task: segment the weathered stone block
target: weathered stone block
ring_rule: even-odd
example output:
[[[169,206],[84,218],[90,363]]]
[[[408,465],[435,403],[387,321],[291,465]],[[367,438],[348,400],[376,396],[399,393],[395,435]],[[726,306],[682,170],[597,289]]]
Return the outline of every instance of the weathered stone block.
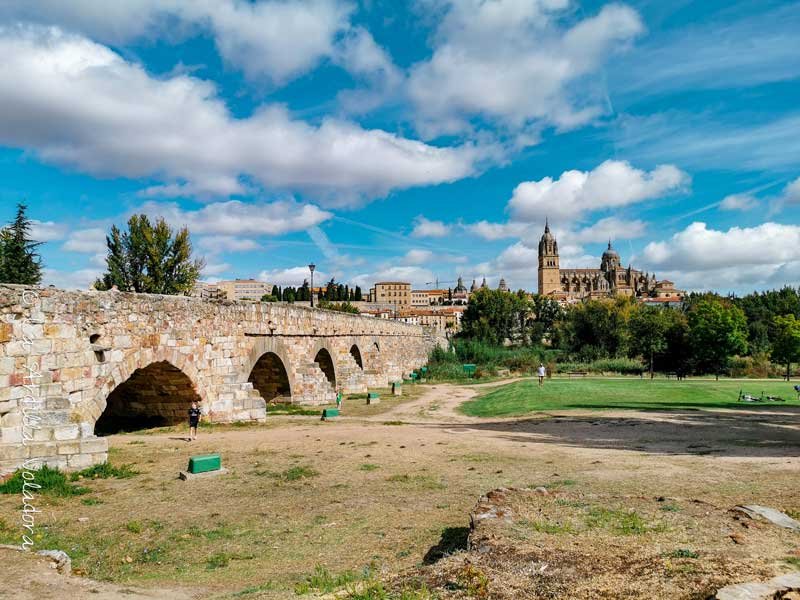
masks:
[[[53,436],[56,441],[73,440],[77,439],[80,435],[80,427],[76,424],[70,424],[70,425],[55,427],[53,429]]]
[[[104,438],[91,438],[89,439],[82,439],[80,442],[80,449],[81,453],[88,454],[104,452],[107,452],[108,448],[108,441]]]
[[[70,442],[66,443],[62,443],[58,445],[58,455],[68,455],[77,454],[81,452],[80,444],[76,442]]]

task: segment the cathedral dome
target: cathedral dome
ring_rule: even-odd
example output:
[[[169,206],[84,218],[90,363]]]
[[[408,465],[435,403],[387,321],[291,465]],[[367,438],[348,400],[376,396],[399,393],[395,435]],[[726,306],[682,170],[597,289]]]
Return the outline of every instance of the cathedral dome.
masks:
[[[612,246],[611,242],[609,240],[607,250],[603,253],[602,258],[604,260],[609,259],[616,259],[617,264],[619,264],[620,258],[619,254],[614,250]]]

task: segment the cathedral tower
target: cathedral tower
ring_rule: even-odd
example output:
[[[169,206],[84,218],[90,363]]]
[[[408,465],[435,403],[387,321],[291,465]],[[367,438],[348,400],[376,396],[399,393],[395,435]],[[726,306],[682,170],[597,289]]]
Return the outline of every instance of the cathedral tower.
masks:
[[[555,238],[551,233],[549,227],[549,223],[546,222],[544,233],[540,240],[538,248],[538,293],[542,295],[561,290],[559,259],[557,242]]]

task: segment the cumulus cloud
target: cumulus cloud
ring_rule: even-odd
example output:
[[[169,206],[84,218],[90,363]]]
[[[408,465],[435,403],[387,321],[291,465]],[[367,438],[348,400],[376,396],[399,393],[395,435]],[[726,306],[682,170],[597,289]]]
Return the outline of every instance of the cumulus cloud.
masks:
[[[210,203],[197,210],[185,210],[176,203],[167,203],[147,202],[135,212],[142,212],[155,218],[162,217],[169,223],[176,227],[187,226],[192,234],[219,234],[227,236],[255,235],[274,236],[296,231],[306,230],[330,218],[332,214],[313,205],[289,201],[279,201],[268,203],[249,203],[233,200],[225,202]]]
[[[417,265],[398,265],[396,266],[385,266],[369,273],[361,273],[349,278],[352,283],[361,286],[365,291],[374,285],[375,282],[386,281],[395,281],[410,282],[414,288],[419,288],[424,287],[426,283],[434,281],[435,277],[434,273],[429,269],[421,267]]]
[[[706,289],[713,288],[725,291],[741,289],[745,286],[783,285],[792,279],[780,279],[780,274],[796,273],[800,262],[800,226],[768,222],[749,228],[732,227],[726,231],[711,229],[703,222],[696,222],[676,233],[668,240],[648,244],[644,249],[640,258],[642,266],[652,269],[659,269],[661,275],[675,280],[681,285],[695,289]]]
[[[422,132],[431,136],[465,131],[474,116],[496,120],[517,130],[544,125],[571,128],[586,122],[602,112],[602,95],[599,90],[587,89],[586,80],[617,49],[634,39],[644,28],[637,11],[621,4],[608,4],[598,13],[570,25],[565,24],[565,17],[572,16],[568,0],[540,0],[525,2],[513,0],[423,0],[427,10],[444,14],[434,37],[435,46],[432,57],[413,66],[409,78],[409,94],[416,107]]]
[[[244,252],[258,249],[259,245],[255,240],[231,235],[207,235],[198,238],[198,246],[203,249],[212,252]]]
[[[580,243],[603,242],[609,240],[614,240],[635,239],[641,237],[646,233],[647,225],[644,221],[638,220],[628,220],[615,217],[607,217],[600,220],[590,226],[581,229],[573,234],[567,234],[564,236],[574,242]]]
[[[349,19],[354,7],[351,3],[337,0],[263,0],[256,2],[241,0],[120,0],[100,4],[94,0],[42,0],[34,4],[24,0],[6,0],[0,7],[0,16],[6,20],[23,20],[46,24],[59,25],[85,33],[94,38],[108,43],[124,43],[140,37],[182,38],[198,30],[211,32],[220,54],[226,62],[241,69],[251,78],[267,77],[278,84],[311,69],[322,59],[334,53],[336,36],[349,28]]]
[[[504,223],[490,222],[486,220],[482,220],[478,222],[464,225],[465,230],[488,241],[493,241],[506,238],[522,236],[531,225],[524,223]]]
[[[679,192],[688,186],[690,179],[688,175],[673,165],[661,165],[649,172],[634,168],[626,161],[607,160],[591,171],[572,170],[563,172],[558,180],[547,177],[537,181],[523,182],[516,187],[508,206],[514,219],[525,222],[540,220],[546,215],[554,219],[568,220],[584,217],[590,212],[603,209],[616,208]]]
[[[791,182],[784,188],[783,193],[783,197],[786,202],[792,204],[800,204],[800,177]]]
[[[290,286],[297,287],[301,286],[305,280],[310,280],[310,272],[308,266],[303,265],[288,268],[264,270],[260,272],[258,276],[259,280],[282,286]],[[330,275],[326,271],[315,270],[314,275],[314,286],[318,287],[326,282],[330,279]]]
[[[62,249],[70,252],[99,254],[104,253],[106,249],[106,231],[101,228],[88,228],[72,231],[62,245]]]
[[[408,265],[419,265],[429,263],[434,258],[434,254],[431,250],[413,249],[408,251],[402,259],[403,262]]]
[[[451,232],[452,226],[448,225],[441,221],[427,219],[422,215],[418,215],[414,221],[415,225],[411,233],[412,237],[422,238],[424,237],[439,238],[447,236]]]
[[[102,275],[103,271],[99,269],[88,268],[69,271],[65,271],[46,268],[43,271],[43,281],[44,285],[52,285],[60,289],[74,289],[85,290],[90,288],[96,279]]]
[[[754,209],[758,206],[758,200],[750,194],[733,194],[725,197],[720,203],[719,208],[726,211],[746,211]]]
[[[0,64],[0,144],[35,150],[44,161],[70,166],[94,175],[124,176],[129,178],[154,177],[171,186],[189,185],[187,192],[220,195],[243,193],[242,178],[272,189],[297,189],[314,195],[320,202],[335,205],[352,204],[396,189],[454,181],[472,174],[483,152],[471,144],[452,148],[437,147],[379,130],[364,129],[352,122],[328,118],[315,126],[292,117],[283,105],[263,105],[247,118],[235,119],[220,99],[213,84],[185,75],[156,79],[104,46],[54,28],[20,26],[0,28],[0,52],[5,58]],[[181,193],[181,187],[170,189],[149,189],[148,194]]]
[[[68,231],[67,225],[63,223],[58,223],[51,221],[45,221],[31,220],[31,230],[30,235],[31,239],[40,242],[48,242],[63,239]]]

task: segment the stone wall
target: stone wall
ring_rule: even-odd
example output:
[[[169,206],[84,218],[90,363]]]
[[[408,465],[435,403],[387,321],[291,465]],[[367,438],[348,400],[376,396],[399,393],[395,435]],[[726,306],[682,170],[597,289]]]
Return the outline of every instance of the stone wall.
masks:
[[[73,292],[0,285],[0,472],[14,468],[29,457],[63,468],[78,468],[106,460],[107,442],[95,436],[95,424],[104,412],[119,419],[176,421],[182,419],[192,398],[199,399],[204,416],[212,421],[265,420],[265,400],[258,387],[270,398],[277,387],[290,392],[281,399],[302,404],[332,403],[337,387],[348,393],[385,385],[424,363],[431,348],[445,340],[423,328],[398,322],[275,303],[211,302],[193,298],[110,292]],[[271,352],[285,370],[286,379],[278,384],[272,378],[279,369],[253,370],[261,357]],[[314,359],[329,354],[328,377]]]

